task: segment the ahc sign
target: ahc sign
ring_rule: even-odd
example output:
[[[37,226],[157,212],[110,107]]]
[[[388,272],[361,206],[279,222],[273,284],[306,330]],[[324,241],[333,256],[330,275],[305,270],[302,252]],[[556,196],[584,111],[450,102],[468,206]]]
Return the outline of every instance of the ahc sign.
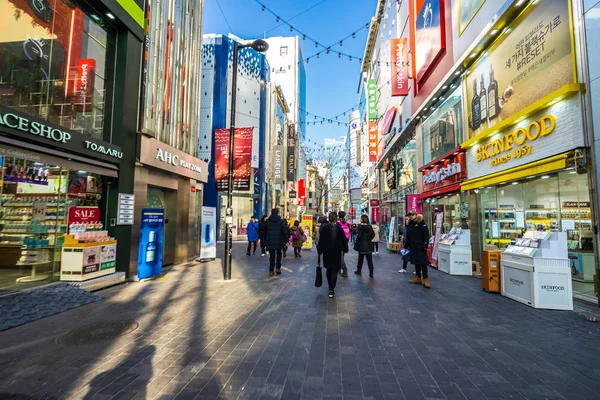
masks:
[[[202,182],[206,182],[208,177],[208,170],[207,163],[190,155],[163,143],[153,138],[142,136],[140,158],[140,163],[167,171]]]

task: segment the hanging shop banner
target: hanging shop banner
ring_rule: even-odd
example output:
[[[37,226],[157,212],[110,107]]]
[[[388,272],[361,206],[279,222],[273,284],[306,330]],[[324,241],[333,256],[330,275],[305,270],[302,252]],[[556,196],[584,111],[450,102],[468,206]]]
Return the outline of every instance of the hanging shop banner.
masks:
[[[510,26],[510,34],[506,33],[486,51],[484,55],[467,71],[468,75],[465,81],[467,98],[469,138],[493,128],[497,124],[562,87],[575,81],[575,76],[571,34],[573,30],[570,24],[569,9],[570,2],[565,0],[546,0],[542,2],[534,2]]]
[[[377,94],[378,90],[377,85],[377,79],[369,79],[367,87],[368,98],[368,102],[367,106],[368,110],[368,117],[371,121],[371,119],[377,119]]]
[[[251,175],[252,140],[254,128],[251,127],[247,128],[235,128],[234,147],[233,190],[246,191],[250,189]],[[217,191],[228,191],[228,167],[230,132],[229,128],[215,130],[215,151],[216,155],[215,166],[215,175],[217,183]]]
[[[296,166],[295,147],[288,147],[287,150],[287,172],[286,176],[288,181],[295,181],[296,177]]]
[[[78,73],[77,79],[76,92],[77,101],[82,107],[85,103],[89,103],[91,102],[94,90],[94,83],[96,67],[96,60],[89,58],[79,60],[77,69]]]
[[[459,25],[459,36],[461,35],[470,23],[475,16],[486,0],[459,0],[458,5],[458,9],[459,17],[458,15]]]
[[[385,114],[382,125],[382,129],[381,131],[382,135],[387,135],[390,131],[394,122],[396,116],[397,110],[397,106],[394,106],[388,110]]]
[[[394,160],[389,160],[388,158],[387,167],[385,170],[385,173],[387,189],[391,190],[395,190],[396,188],[396,161]]]
[[[283,183],[284,165],[284,149],[282,145],[275,145],[274,148],[274,176],[273,176],[275,185]]]
[[[378,137],[377,120],[369,120],[369,135],[368,139],[369,149],[369,162],[376,162],[378,153]]]
[[[298,182],[298,195],[299,199],[305,199],[306,197],[306,180],[304,179],[299,179]]]
[[[216,257],[216,207],[211,207],[203,206],[202,211],[200,257],[200,261],[214,260]]]
[[[301,224],[306,240],[301,247],[304,249],[312,249],[313,245],[312,239],[313,227],[313,218],[312,214],[303,214],[302,217]]]
[[[388,233],[388,243],[392,243],[394,240],[394,234],[396,221],[396,217],[394,216],[392,216],[390,222]]]
[[[144,208],[141,212],[140,236],[138,252],[138,277],[141,279],[157,276],[162,273],[163,255],[164,233],[165,211],[161,208]]]
[[[391,40],[391,63],[392,69],[391,73],[392,77],[392,96],[406,96],[409,94],[408,83],[408,38],[397,38]]]
[[[379,207],[371,207],[371,222],[379,222]]]
[[[414,39],[412,44],[413,64],[413,77],[415,77],[417,84],[422,84],[430,73],[442,54],[446,46],[445,31],[444,0],[412,0],[411,5],[413,18],[411,19]]]
[[[406,213],[407,215],[410,210],[415,210],[417,214],[422,214],[421,201],[420,194],[408,194],[406,197]]]

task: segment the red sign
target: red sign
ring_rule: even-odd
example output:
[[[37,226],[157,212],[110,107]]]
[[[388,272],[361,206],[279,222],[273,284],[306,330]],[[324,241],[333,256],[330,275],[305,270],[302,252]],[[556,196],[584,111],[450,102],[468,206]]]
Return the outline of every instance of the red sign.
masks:
[[[191,193],[195,193],[196,191],[196,187],[195,186],[191,186]]]
[[[233,190],[239,190],[246,191],[250,189],[252,167],[251,166],[253,128],[235,128],[234,147]],[[215,130],[215,175],[218,191],[228,191],[228,169],[230,129],[225,128]]]
[[[306,188],[305,179],[300,179],[298,182],[298,198],[304,200],[306,196]],[[301,205],[300,202],[299,205]]]
[[[410,2],[411,30],[413,40],[411,41],[413,77],[416,83],[413,87],[417,94],[427,78],[432,72],[439,61],[446,47],[445,22],[445,0],[434,0],[430,1],[420,0],[413,0]]]
[[[371,199],[370,202],[370,206],[373,207],[377,207],[381,204],[380,203],[378,199]]]
[[[371,221],[374,222],[379,222],[379,207],[372,207],[371,210]]]
[[[392,96],[406,96],[409,94],[408,81],[408,42],[407,38],[397,38],[391,40],[391,52],[392,74]]]
[[[385,135],[389,133],[393,124],[396,114],[397,110],[397,106],[393,107],[387,111],[384,117],[382,127],[382,134]]]
[[[348,215],[350,218],[354,218],[356,217],[357,209],[353,207],[350,207],[348,210]]]
[[[417,214],[421,214],[422,212],[420,196],[419,194],[408,194],[407,197],[406,206],[407,204],[407,213],[412,210],[416,210]]]
[[[369,135],[368,139],[369,147],[369,162],[376,162],[378,153],[378,139],[377,120],[369,120]]]
[[[423,170],[423,193],[436,190],[462,182],[467,177],[466,158],[465,153],[458,153],[458,154],[447,157],[442,161],[433,165],[429,168]]]
[[[94,59],[89,58],[87,59],[82,59],[78,61],[76,90],[78,103],[87,103],[91,101],[93,93],[94,87],[96,63]]]
[[[68,223],[69,231],[72,224],[91,224],[100,222],[100,211],[99,207],[73,206],[68,209]]]
[[[305,206],[305,199],[301,198],[299,199],[298,200],[298,206],[302,206],[301,207]]]

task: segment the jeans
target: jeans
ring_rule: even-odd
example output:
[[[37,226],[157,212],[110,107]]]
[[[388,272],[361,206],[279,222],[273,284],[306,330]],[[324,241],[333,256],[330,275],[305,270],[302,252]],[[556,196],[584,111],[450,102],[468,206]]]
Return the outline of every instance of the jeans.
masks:
[[[351,234],[351,239],[352,243],[355,243],[357,236],[357,234]]]
[[[345,253],[342,253],[341,260],[341,267],[340,271],[342,275],[347,275],[347,267],[345,261]]]
[[[275,268],[280,269],[281,267],[282,254],[282,250],[280,249],[270,249],[269,252],[270,257],[270,261],[269,272],[273,272]]]
[[[338,270],[330,268],[326,268],[326,275],[328,283],[329,289],[330,291],[334,291],[334,290],[336,286]]]
[[[425,279],[428,278],[428,268],[427,264],[418,264],[416,265],[415,266],[416,276],[420,278],[421,276]]]
[[[260,242],[261,252],[262,254],[266,254],[266,241],[265,239],[261,239]]]
[[[301,248],[299,247],[294,247],[294,253],[295,257],[297,255],[299,256],[301,252]]]
[[[247,253],[250,253],[251,251],[252,246],[254,250],[253,253],[257,252],[256,251],[257,245],[257,241],[250,241],[248,242]]]
[[[379,248],[378,246],[378,242],[373,242],[374,250],[376,252],[378,252]]]
[[[403,260],[403,264],[402,269],[406,271],[407,270],[408,258],[404,258]]]
[[[363,262],[365,257],[366,257],[368,266],[370,271],[373,271],[373,264],[372,253],[365,253],[367,254],[360,253],[358,259],[358,263],[357,270],[360,271],[362,270]]]

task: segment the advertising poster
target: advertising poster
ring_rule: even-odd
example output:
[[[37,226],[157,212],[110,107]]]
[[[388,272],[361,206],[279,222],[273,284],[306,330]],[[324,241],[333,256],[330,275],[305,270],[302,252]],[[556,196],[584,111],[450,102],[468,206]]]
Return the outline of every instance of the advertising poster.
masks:
[[[470,23],[475,16],[486,0],[460,0],[458,5],[459,9],[459,36],[461,35]]]
[[[234,140],[234,161],[233,176],[234,180],[233,185],[234,190],[248,191],[250,187],[252,166],[252,141],[254,128],[250,127],[248,128],[236,128]],[[215,130],[215,175],[217,183],[217,191],[228,191],[228,170],[229,148],[229,136],[230,130],[226,128]]]
[[[485,131],[567,84],[575,82],[569,14],[569,2],[564,0],[546,0],[531,5],[510,27],[511,31],[503,34],[471,68],[464,82],[467,99],[468,129],[470,138]]]
[[[392,79],[392,96],[406,96],[409,94],[408,85],[408,38],[396,38],[391,40],[391,63],[392,69],[391,73]]]
[[[301,226],[303,230],[306,240],[301,247],[304,249],[312,249],[313,244],[312,240],[313,222],[313,218],[312,214],[302,214]]]
[[[104,271],[107,270],[116,268],[116,244],[111,244],[109,245],[100,246],[100,270]]]
[[[442,231],[444,217],[444,213],[442,212],[438,212],[440,213],[436,214],[435,221],[435,237],[433,246],[432,257],[431,255],[432,260],[437,260],[438,256],[438,246]]]
[[[378,135],[377,120],[369,120],[369,135],[368,139],[369,149],[369,162],[377,162],[378,146]]]
[[[394,239],[394,234],[396,221],[396,217],[393,216],[391,219],[388,234],[388,243],[392,243]]]
[[[377,119],[377,91],[378,91],[376,79],[369,79],[367,87],[368,98],[368,102],[367,106],[368,110],[368,119]]]
[[[216,258],[216,207],[211,207],[203,206],[202,209],[201,237],[200,254],[200,261],[213,260]]]
[[[413,36],[414,40],[413,47],[413,76],[415,76],[417,84],[421,84],[426,77],[445,47],[444,6],[444,0],[412,0],[413,16]]]
[[[421,202],[420,198],[420,194],[410,194],[406,196],[406,204],[407,208],[406,213],[407,213],[412,210],[415,210],[417,214],[422,214]]]
[[[141,212],[141,219],[140,236],[138,254],[138,277],[141,279],[157,276],[162,273],[164,235],[164,227],[165,213],[163,208],[144,208]]]
[[[95,224],[100,222],[100,211],[99,207],[73,206],[69,208],[67,222],[69,233],[74,226],[83,224],[84,225]]]

